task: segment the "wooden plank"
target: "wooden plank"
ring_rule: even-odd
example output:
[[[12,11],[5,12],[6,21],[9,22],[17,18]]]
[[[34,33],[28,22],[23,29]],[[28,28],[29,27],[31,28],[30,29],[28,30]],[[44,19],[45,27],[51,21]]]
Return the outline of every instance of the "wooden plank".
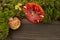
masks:
[[[40,24],[34,24],[28,23],[26,24],[27,23],[23,24],[22,25],[19,29],[14,31],[10,29],[10,33],[6,40],[60,40],[60,25],[58,24],[59,25],[55,24],[42,24],[38,23]]]

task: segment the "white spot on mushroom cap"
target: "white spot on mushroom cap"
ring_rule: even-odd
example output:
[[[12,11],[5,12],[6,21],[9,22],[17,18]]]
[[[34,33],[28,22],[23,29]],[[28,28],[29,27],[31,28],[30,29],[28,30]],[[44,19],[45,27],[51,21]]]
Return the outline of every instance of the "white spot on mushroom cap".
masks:
[[[44,17],[44,15],[39,15],[42,17]]]
[[[39,23],[39,20],[36,21]]]
[[[27,8],[25,5],[24,8]]]

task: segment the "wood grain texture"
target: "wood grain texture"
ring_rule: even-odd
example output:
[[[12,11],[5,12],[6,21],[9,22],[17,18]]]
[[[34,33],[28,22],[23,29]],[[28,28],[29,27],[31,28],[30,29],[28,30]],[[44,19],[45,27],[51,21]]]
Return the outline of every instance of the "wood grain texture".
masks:
[[[17,30],[14,31],[10,29],[10,31],[9,36],[4,40],[60,40],[60,25],[58,24],[43,24],[37,23],[39,24],[33,24],[29,22],[26,23],[26,20],[25,23],[23,22],[22,26]]]

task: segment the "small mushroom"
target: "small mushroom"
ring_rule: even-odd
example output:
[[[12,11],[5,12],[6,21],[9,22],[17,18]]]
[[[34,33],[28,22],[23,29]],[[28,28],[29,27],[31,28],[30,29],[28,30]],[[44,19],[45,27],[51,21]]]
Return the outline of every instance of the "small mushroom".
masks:
[[[15,30],[19,28],[21,25],[21,21],[16,17],[12,18],[10,18],[8,22],[9,25],[11,29]]]

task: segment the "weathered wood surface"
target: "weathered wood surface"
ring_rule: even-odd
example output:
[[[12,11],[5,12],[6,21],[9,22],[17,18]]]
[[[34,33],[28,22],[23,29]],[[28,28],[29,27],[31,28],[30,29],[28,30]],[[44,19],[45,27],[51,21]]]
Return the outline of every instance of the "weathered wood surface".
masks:
[[[28,22],[25,21],[25,23],[23,22],[22,26],[17,30],[16,31],[10,30],[9,36],[4,40],[60,40],[60,25],[58,24],[32,24]]]

